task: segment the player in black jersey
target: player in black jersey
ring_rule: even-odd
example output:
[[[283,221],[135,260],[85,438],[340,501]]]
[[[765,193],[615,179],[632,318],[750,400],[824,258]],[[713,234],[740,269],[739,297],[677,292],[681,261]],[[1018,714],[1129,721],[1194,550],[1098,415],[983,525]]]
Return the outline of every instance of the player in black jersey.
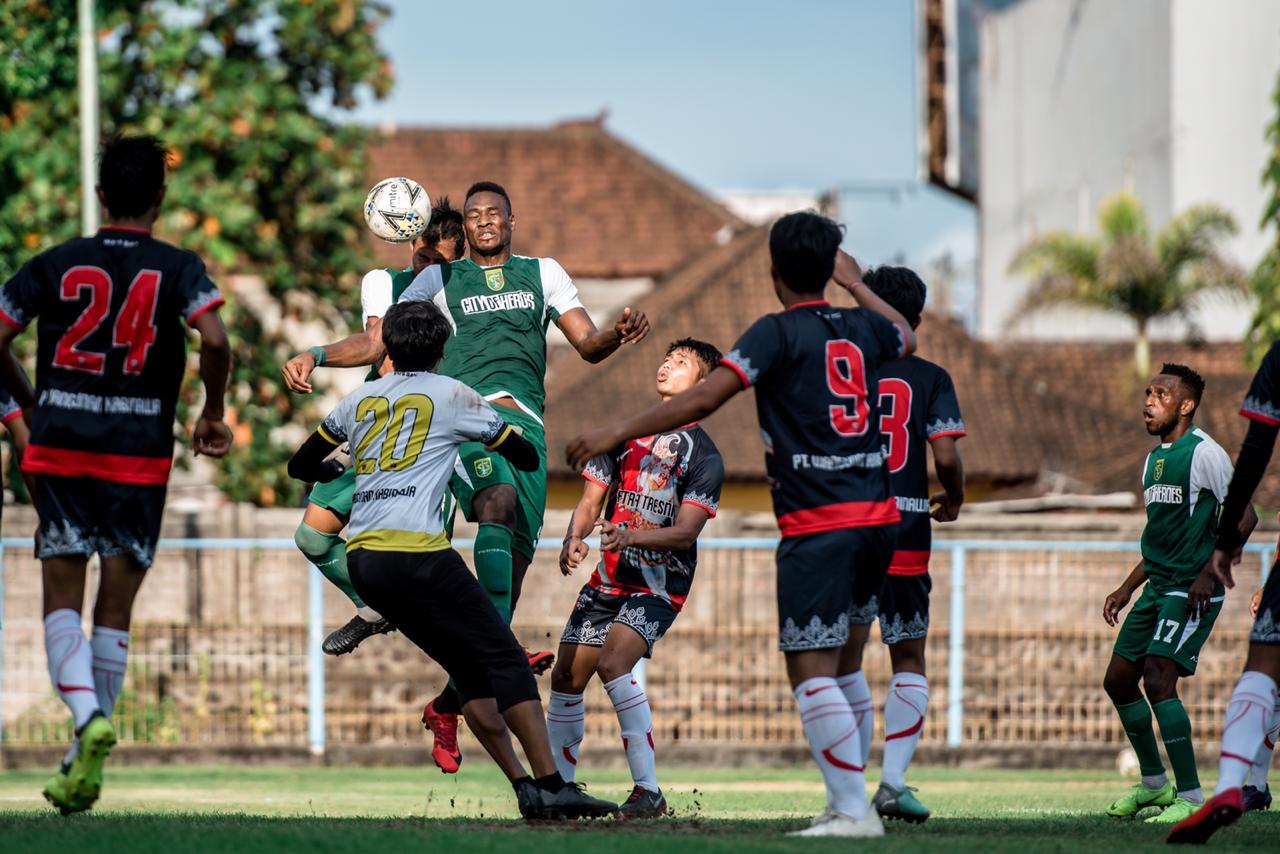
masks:
[[[1280,714],[1280,595],[1280,559],[1270,569],[1256,612],[1243,674],[1235,686],[1227,709],[1215,793],[1198,811],[1172,827],[1167,840],[1172,843],[1203,843],[1219,828],[1235,822],[1244,810],[1242,787],[1272,723]],[[1280,428],[1280,340],[1272,344],[1250,386],[1240,413],[1250,421],[1219,518],[1217,544],[1210,563],[1213,573],[1228,587],[1234,587],[1232,566],[1240,562],[1243,545],[1240,523],[1269,464]]]
[[[31,416],[31,439],[22,469],[36,477],[34,500],[39,518],[38,555],[42,562],[45,639],[51,682],[74,716],[77,737],[59,773],[46,785],[44,796],[64,814],[88,809],[100,795],[103,762],[116,740],[109,718],[124,679],[132,603],[154,555],[173,454],[176,400],[186,364],[186,336],[182,320],[201,333],[200,373],[207,399],[193,431],[193,452],[218,457],[228,452],[232,435],[222,416],[231,355],[226,333],[216,309],[223,301],[199,257],[153,238],[150,233],[164,195],[166,151],[154,137],[123,137],[108,142],[101,153],[98,191],[108,222],[92,237],[70,240],[31,259],[0,292],[0,381]],[[8,351],[15,336],[39,316],[35,396]],[[86,563],[95,551],[102,560],[91,640],[81,630]]]
[[[752,325],[704,382],[634,417],[586,433],[567,445],[568,465],[580,469],[592,457],[633,438],[659,433],[705,418],[741,390],[753,385],[775,510],[782,537],[776,558],[780,643],[808,742],[827,784],[828,808],[800,836],[882,836],[880,819],[867,803],[863,770],[865,761],[851,704],[836,679],[843,656],[860,650],[870,628],[850,619],[854,601],[865,601],[878,592],[894,549],[894,529],[901,518],[892,492],[879,425],[877,381],[881,365],[913,353],[916,339],[905,317],[866,287],[857,263],[839,249],[843,231],[835,223],[812,212],[785,215],[773,227],[769,236],[774,290],[786,311],[767,315]],[[835,308],[822,298],[829,279],[851,292],[862,309]]]
[[[955,441],[966,434],[952,380],[942,367],[915,356],[884,365],[879,377],[880,429],[885,441],[893,491],[902,518],[887,576],[875,602],[855,603],[858,619],[870,623],[878,612],[882,640],[888,644],[893,671],[884,705],[885,737],[882,778],[872,802],[880,815],[920,823],[930,815],[905,782],[905,773],[922,732],[929,694],[925,668],[925,646],[929,623],[931,516],[941,521],[954,521],[964,500],[964,475]],[[882,266],[863,275],[868,287],[902,314],[915,330],[919,326],[926,297],[926,286],[913,271],[904,267]],[[859,654],[844,656],[838,681],[853,705],[864,755],[868,754],[874,727],[873,703]],[[932,449],[935,471],[944,490],[930,497],[928,449]]]

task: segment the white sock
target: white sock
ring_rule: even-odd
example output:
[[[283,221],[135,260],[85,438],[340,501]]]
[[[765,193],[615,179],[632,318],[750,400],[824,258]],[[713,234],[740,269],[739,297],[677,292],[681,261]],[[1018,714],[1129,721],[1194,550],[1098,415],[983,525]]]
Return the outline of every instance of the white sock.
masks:
[[[865,762],[857,735],[858,729],[852,709],[835,679],[831,677],[815,677],[800,684],[793,692],[799,707],[804,735],[824,778],[830,808],[856,820],[864,818],[868,809],[864,773]]]
[[[1142,784],[1149,789],[1161,789],[1167,784],[1168,780],[1167,773],[1162,772],[1158,775],[1146,776],[1141,777]]]
[[[379,622],[382,618],[378,612],[367,606],[362,606],[357,609],[357,616],[366,621],[372,623]]]
[[[125,676],[129,639],[129,632],[112,628],[95,626],[92,632],[91,645],[95,691],[99,706],[106,717],[111,716]]]
[[[1176,796],[1194,803],[1198,803],[1203,804],[1204,798],[1201,787],[1189,790],[1176,792]]]
[[[57,609],[45,617],[45,642],[50,678],[56,692],[73,714],[76,730],[80,729],[99,708],[92,670],[93,658],[90,646],[82,630],[79,613],[70,609]]]
[[[1272,759],[1272,754],[1276,743],[1280,738],[1280,697],[1273,714],[1270,726],[1262,744],[1257,753],[1250,773],[1249,784],[1261,790],[1266,788],[1268,775]]]
[[[552,691],[546,713],[547,724],[551,753],[561,777],[568,783],[574,780],[579,749],[585,731],[583,695]]]
[[[853,673],[837,677],[837,682],[852,710],[858,730],[861,753],[864,761],[868,760],[874,732],[874,706],[871,692],[863,671],[859,670]]]
[[[885,736],[882,782],[900,790],[905,784],[905,773],[922,733],[929,696],[928,679],[923,675],[911,673],[897,673],[891,678],[884,708]]]
[[[605,684],[605,688],[612,702],[619,721],[628,763],[635,784],[654,792],[659,791],[656,776],[656,762],[652,728],[651,710],[646,695],[631,674],[626,674]]]
[[[1243,785],[1269,728],[1277,697],[1277,684],[1270,677],[1260,671],[1245,671],[1237,683],[1228,705],[1222,740],[1219,765],[1219,777],[1214,795]]]

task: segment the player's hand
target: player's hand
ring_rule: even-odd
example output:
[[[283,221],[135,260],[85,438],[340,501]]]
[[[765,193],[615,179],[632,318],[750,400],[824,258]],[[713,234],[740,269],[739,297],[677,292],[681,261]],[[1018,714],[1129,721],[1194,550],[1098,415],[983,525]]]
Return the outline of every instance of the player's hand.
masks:
[[[315,356],[309,352],[303,352],[293,357],[281,367],[281,372],[287,387],[292,391],[298,393],[310,393],[313,389],[309,381],[309,377],[316,367]]]
[[[963,499],[953,501],[946,491],[934,493],[929,502],[933,507],[930,514],[933,519],[943,523],[954,521],[958,518]]]
[[[632,532],[629,528],[618,526],[607,520],[597,520],[596,526],[601,530],[601,551],[619,551],[631,545],[631,538]]]
[[[559,564],[562,575],[569,576],[586,557],[589,551],[587,544],[580,538],[572,536],[565,540],[560,557]]]
[[[851,292],[853,287],[862,280],[862,269],[856,260],[843,250],[838,250],[836,254],[835,267],[831,278],[840,286]]]
[[[1264,588],[1259,588],[1252,596],[1249,607],[1251,617],[1256,618],[1261,602]]]
[[[1220,581],[1229,589],[1234,588],[1235,584],[1231,569],[1233,562],[1231,553],[1221,550],[1215,550],[1206,568],[1216,579]]]
[[[648,320],[643,311],[626,306],[614,324],[614,331],[622,344],[637,343],[646,337],[650,328]]]
[[[195,426],[192,435],[192,446],[194,454],[215,457],[223,457],[229,452],[232,442],[232,432],[228,425],[220,418],[214,418],[202,413]]]
[[[1201,618],[1208,611],[1215,584],[1214,574],[1207,566],[1188,589],[1188,614],[1197,619]]]
[[[598,428],[577,436],[566,445],[565,456],[568,465],[575,470],[581,470],[594,457],[609,450],[618,444],[619,440],[615,440],[609,428]]]
[[[1103,608],[1103,618],[1108,625],[1114,627],[1119,623],[1119,614],[1128,603],[1131,597],[1131,593],[1122,587],[1117,589],[1105,598]]]

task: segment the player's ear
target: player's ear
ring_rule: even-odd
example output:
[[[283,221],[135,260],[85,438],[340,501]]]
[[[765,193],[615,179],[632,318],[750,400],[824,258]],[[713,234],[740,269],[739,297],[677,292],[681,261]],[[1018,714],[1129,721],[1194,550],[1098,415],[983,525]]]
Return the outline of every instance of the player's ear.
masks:
[[[95,185],[96,196],[102,209],[109,214],[109,209],[106,202],[105,194],[102,189],[101,185]]]

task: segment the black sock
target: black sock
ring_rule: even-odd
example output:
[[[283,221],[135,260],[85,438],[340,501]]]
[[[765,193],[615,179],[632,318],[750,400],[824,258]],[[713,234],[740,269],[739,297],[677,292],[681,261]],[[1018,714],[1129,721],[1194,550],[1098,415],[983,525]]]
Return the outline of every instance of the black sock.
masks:
[[[436,712],[440,714],[460,714],[462,711],[462,705],[460,696],[456,688],[451,680],[434,701],[434,707]]]
[[[535,782],[532,777],[526,775],[511,781],[511,784],[514,789],[518,790],[521,785],[527,784]]]
[[[566,784],[558,771],[543,777],[535,778],[533,781],[535,785],[544,790],[554,793],[558,792],[564,788]]]

